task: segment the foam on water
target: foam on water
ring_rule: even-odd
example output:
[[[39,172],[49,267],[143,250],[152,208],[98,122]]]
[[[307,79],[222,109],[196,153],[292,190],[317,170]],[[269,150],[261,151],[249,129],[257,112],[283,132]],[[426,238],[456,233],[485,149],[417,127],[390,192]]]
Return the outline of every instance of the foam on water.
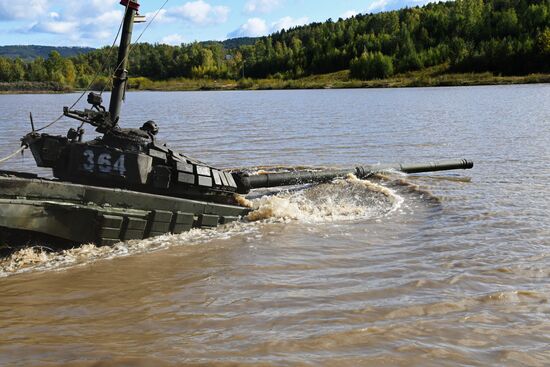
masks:
[[[33,271],[58,270],[91,263],[96,261],[161,250],[175,246],[189,246],[198,245],[216,239],[226,239],[238,234],[254,233],[262,224],[292,221],[316,224],[334,222],[366,220],[383,217],[400,207],[404,200],[392,190],[379,184],[366,180],[359,180],[353,174],[343,179],[339,179],[329,183],[273,192],[259,197],[251,198],[236,196],[237,201],[242,205],[253,209],[244,221],[231,223],[214,229],[196,229],[177,235],[168,234],[148,239],[122,242],[110,247],[106,246],[100,247],[89,244],[62,251],[52,252],[43,247],[25,248],[15,252],[8,257],[0,260],[0,277]]]
[[[253,210],[247,217],[248,221],[287,219],[292,219],[307,223],[322,223],[326,222],[364,220],[385,215],[399,208],[404,199],[388,188],[367,180],[360,180],[351,174],[345,179],[338,179],[331,183],[312,186],[302,190],[281,191],[275,195],[267,195],[246,202]]]
[[[213,229],[195,229],[176,235],[168,234],[142,240],[133,240],[116,244],[112,246],[96,246],[92,244],[87,244],[70,249],[56,252],[45,251],[42,247],[25,248],[15,252],[8,257],[0,260],[0,277],[33,271],[59,270],[71,267],[89,264],[96,261],[156,251],[179,245],[193,246],[216,239],[228,238],[237,233],[245,233],[253,228],[248,229],[244,224],[238,222],[229,224]]]

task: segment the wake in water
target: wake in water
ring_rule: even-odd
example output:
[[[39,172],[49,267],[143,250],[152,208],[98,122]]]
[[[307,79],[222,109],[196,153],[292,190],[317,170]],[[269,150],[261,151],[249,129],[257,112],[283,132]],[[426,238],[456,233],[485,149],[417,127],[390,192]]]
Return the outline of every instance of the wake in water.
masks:
[[[253,209],[242,222],[235,222],[213,229],[196,229],[177,235],[168,234],[148,239],[122,242],[113,246],[100,247],[90,244],[63,251],[55,252],[48,251],[43,248],[27,248],[16,251],[10,256],[0,260],[0,277],[20,273],[32,271],[57,270],[75,266],[88,264],[95,261],[155,251],[176,246],[187,246],[198,245],[216,239],[230,238],[238,234],[254,233],[264,223],[277,223],[289,221],[318,224],[334,222],[366,220],[380,218],[398,209],[403,202],[403,198],[387,187],[367,180],[359,180],[353,174],[344,179],[340,179],[325,184],[297,187],[291,190],[271,191],[264,195],[247,198],[240,196],[235,197],[240,204]]]
[[[392,190],[367,180],[360,180],[351,174],[345,179],[339,179],[327,184],[314,185],[301,190],[286,190],[270,196],[266,195],[257,199],[249,200],[242,203],[254,209],[246,218],[248,221],[289,219],[297,220],[306,223],[317,223],[343,221],[363,220],[381,216],[396,210],[404,200]]]
[[[15,252],[8,257],[0,260],[0,277],[21,273],[33,271],[58,270],[76,266],[89,264],[99,260],[103,260],[156,251],[179,245],[193,246],[216,239],[229,238],[239,233],[253,232],[253,228],[247,228],[244,223],[235,222],[213,229],[195,229],[176,235],[169,234],[141,240],[133,240],[116,244],[112,246],[98,246],[91,244],[82,245],[68,250],[50,252],[41,247],[24,248]]]

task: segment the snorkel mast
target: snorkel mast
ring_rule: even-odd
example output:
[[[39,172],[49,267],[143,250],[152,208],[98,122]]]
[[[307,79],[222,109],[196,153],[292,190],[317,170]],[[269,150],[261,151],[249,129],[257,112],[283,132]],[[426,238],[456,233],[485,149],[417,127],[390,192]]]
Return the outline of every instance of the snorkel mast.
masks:
[[[134,18],[139,8],[138,0],[121,0],[120,4],[125,6],[126,8],[118,53],[117,66],[113,76],[113,86],[110,100],[109,111],[111,119],[116,126],[119,118],[121,106],[125,91],[128,78],[128,73],[126,69],[128,64],[128,57],[134,21]]]

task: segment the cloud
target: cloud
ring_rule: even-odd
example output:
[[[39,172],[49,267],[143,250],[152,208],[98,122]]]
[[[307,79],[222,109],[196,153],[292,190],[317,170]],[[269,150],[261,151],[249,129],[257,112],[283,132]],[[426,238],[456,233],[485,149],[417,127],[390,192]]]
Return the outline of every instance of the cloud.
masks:
[[[115,7],[118,2],[117,0],[89,0],[86,4],[89,8],[84,7],[82,1],[68,3],[61,13],[53,10],[26,29],[27,32],[36,33],[42,33],[62,35],[74,42],[85,44],[103,42],[108,40],[109,42],[113,39],[116,26],[120,24],[125,10],[120,6]]]
[[[391,0],[377,0],[373,2],[366,8],[366,9],[368,13],[379,12],[386,10],[386,8],[388,5],[390,1]]]
[[[283,29],[287,30],[294,27],[303,25],[308,23],[309,22],[309,18],[307,17],[303,17],[295,19],[289,16],[286,16],[271,24],[271,32],[275,32],[279,31]]]
[[[116,0],[95,0],[77,1],[73,0],[71,1],[65,1],[66,4],[65,13],[67,17],[90,17],[91,14],[95,14],[104,12],[108,9],[111,9],[120,2]],[[122,6],[119,7],[122,9]]]
[[[162,44],[175,45],[179,45],[183,43],[184,43],[184,37],[179,34],[170,34],[172,35],[165,36],[161,41]]]
[[[101,14],[93,18],[84,18],[83,23],[87,25],[93,25],[97,30],[98,24],[105,25],[109,26],[110,25],[116,25],[120,23],[123,16],[123,10],[111,10],[113,11],[108,11]]]
[[[158,15],[156,11],[143,14],[140,14],[145,16],[147,22],[150,22],[156,14],[156,18],[155,16],[154,21],[156,23],[169,23],[175,21],[176,19],[168,14],[168,10],[164,9],[161,9],[158,13]]]
[[[93,41],[113,39],[114,35],[112,29],[115,25],[119,24],[123,15],[123,10],[108,10],[94,16],[82,17],[77,17],[73,13],[65,12],[63,16],[56,12],[50,12],[47,19],[41,20],[30,26],[29,32],[54,34],[58,35],[62,35],[76,42],[84,40]],[[97,27],[100,24],[106,27]]]
[[[61,34],[67,35],[70,34],[74,34],[78,29],[78,22],[58,21],[45,21],[43,22],[39,22],[32,26],[31,31],[36,32],[42,33]]]
[[[265,14],[271,12],[277,8],[282,5],[282,0],[248,0],[245,4],[244,8],[244,12],[248,14],[252,14],[256,13]]]
[[[341,15],[341,18],[344,19],[350,18],[358,14],[359,13],[355,10],[349,10],[347,11]]]
[[[267,34],[269,30],[266,21],[260,18],[249,18],[247,22],[242,25],[234,31],[228,34],[228,38],[247,37],[257,37],[262,36]]]
[[[408,7],[422,6],[429,3],[437,1],[437,0],[376,0],[370,4],[366,9],[366,13],[375,13],[384,11],[388,11],[400,9]],[[440,1],[449,1],[447,0],[438,0]]]
[[[190,22],[200,25],[217,24],[226,22],[230,11],[229,7],[225,6],[214,6],[202,0],[198,0],[196,1],[188,2],[179,7],[171,9],[170,13],[177,15]]]
[[[303,17],[295,19],[288,16],[282,18],[277,21],[272,23],[268,26],[267,22],[263,19],[259,18],[250,18],[242,25],[239,28],[228,34],[228,38],[247,37],[257,37],[264,36],[271,33],[305,24],[309,22],[309,17]]]
[[[24,1],[4,0],[0,0],[0,20],[15,20],[34,19],[46,13],[49,7],[48,0],[28,0]]]
[[[123,17],[124,8],[118,4],[120,0],[88,0],[86,1],[68,1],[62,6],[50,9],[44,6],[42,15],[34,19],[34,23],[26,26],[23,31],[28,32],[62,35],[73,42],[77,41],[81,44],[91,44],[96,45],[104,43],[110,44]],[[204,0],[188,1],[182,5],[171,9],[162,9],[155,19],[155,23],[165,23],[188,22],[198,25],[207,25],[223,23],[227,21],[230,9],[226,6],[216,6]],[[19,15],[15,12],[18,8],[11,5],[7,5],[9,1],[16,2],[16,0],[0,0],[0,10],[10,9],[12,18]],[[162,42],[172,44],[179,44],[184,40],[172,30],[173,34],[165,37]],[[28,0],[32,3],[57,4],[62,0]],[[151,22],[155,13],[147,13],[147,20]]]
[[[109,40],[109,44],[111,43],[114,37],[114,33],[107,31],[99,30],[101,31],[96,30],[92,32],[86,31],[79,33],[76,37],[72,37],[79,41],[86,40],[96,41],[99,40]]]

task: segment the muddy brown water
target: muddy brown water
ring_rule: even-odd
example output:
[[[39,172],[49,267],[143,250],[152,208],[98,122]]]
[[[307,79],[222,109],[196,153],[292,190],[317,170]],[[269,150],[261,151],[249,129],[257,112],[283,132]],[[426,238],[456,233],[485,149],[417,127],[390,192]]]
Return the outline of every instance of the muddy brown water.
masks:
[[[195,230],[190,233],[119,244],[111,249],[87,246],[61,253],[22,251],[0,261],[0,366],[164,366],[181,365],[342,366],[469,366],[473,365],[550,366],[550,167],[550,85],[543,85],[457,88],[170,93],[129,93],[123,111],[123,126],[135,126],[151,118],[160,123],[160,137],[183,152],[220,167],[283,166],[303,165],[345,167],[367,163],[465,158],[475,160],[474,170],[405,176],[392,173],[365,182],[350,178],[324,185],[258,192],[248,198],[258,209],[253,219],[214,230]],[[28,128],[27,113],[32,110],[37,126],[52,119],[77,97],[70,95],[0,95],[1,158],[14,150]],[[36,171],[29,153],[0,168]],[[75,123],[67,121],[54,125],[51,131],[63,133]]]

